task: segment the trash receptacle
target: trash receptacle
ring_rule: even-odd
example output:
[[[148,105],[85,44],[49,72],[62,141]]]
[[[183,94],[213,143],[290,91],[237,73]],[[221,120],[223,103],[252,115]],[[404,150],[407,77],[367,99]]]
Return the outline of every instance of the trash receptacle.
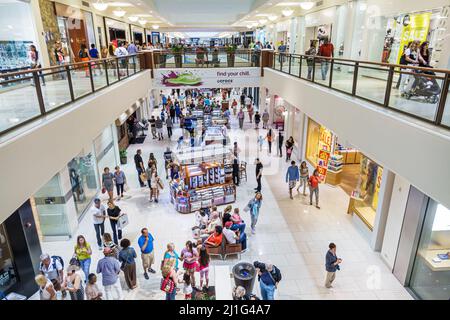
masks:
[[[234,266],[232,270],[233,278],[234,276],[234,281],[236,286],[241,286],[245,288],[247,294],[253,293],[252,292],[256,276],[256,270],[254,266],[250,263],[246,262],[240,262]]]

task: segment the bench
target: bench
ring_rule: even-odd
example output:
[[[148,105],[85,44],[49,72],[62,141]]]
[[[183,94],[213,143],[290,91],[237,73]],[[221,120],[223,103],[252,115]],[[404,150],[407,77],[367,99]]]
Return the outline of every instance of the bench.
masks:
[[[217,247],[212,247],[206,246],[207,253],[211,256],[220,256],[222,260],[224,260],[230,255],[237,255],[240,260],[241,256],[242,248],[242,243],[231,244],[227,242],[225,236],[223,236],[223,239],[221,245]]]

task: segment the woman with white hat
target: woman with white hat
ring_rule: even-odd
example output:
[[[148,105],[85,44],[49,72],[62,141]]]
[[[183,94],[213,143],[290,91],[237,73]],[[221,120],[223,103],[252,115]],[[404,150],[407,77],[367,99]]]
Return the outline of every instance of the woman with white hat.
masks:
[[[67,275],[63,283],[63,288],[69,292],[72,301],[73,300],[84,300],[84,288],[83,288],[81,276],[76,272],[80,270],[80,267],[76,265],[69,265],[67,269]]]

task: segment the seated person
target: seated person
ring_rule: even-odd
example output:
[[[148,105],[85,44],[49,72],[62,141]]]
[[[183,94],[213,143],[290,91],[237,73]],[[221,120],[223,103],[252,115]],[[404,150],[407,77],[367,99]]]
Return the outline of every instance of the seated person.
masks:
[[[223,238],[223,232],[222,234],[223,228],[219,225],[217,225],[216,224],[214,233],[213,233],[208,237],[204,243],[206,247],[218,247],[221,245]]]
[[[233,206],[229,205],[224,209],[224,213],[223,211],[224,215],[226,213],[230,213],[230,215],[232,211],[232,207]]]
[[[203,240],[207,238],[215,231],[215,227],[218,226],[222,226],[222,222],[219,217],[219,213],[217,211],[213,211],[211,214],[210,219],[206,228],[202,230],[201,229],[200,236]]]
[[[238,231],[236,232],[230,229],[233,223],[230,221],[225,224],[225,228],[222,231],[228,243],[233,244],[240,243],[242,248],[242,252],[246,250],[246,244],[247,238],[245,233],[242,233],[242,234]]]
[[[231,227],[231,230],[239,230],[241,234],[245,232],[245,226],[246,226],[240,215],[239,210],[239,208],[235,208],[233,213],[231,217],[231,222],[232,220],[233,224]]]
[[[224,212],[222,219],[222,224],[224,227],[225,223],[226,223],[230,221],[231,221],[231,215],[230,213],[226,213]]]
[[[246,293],[246,289],[245,288],[241,286],[238,286],[234,289],[233,294],[233,300],[260,300],[256,295],[251,293],[249,294]]]
[[[208,223],[208,215],[207,217],[205,210],[195,211],[196,226],[192,228],[194,229],[198,229],[197,228],[201,229],[205,229],[207,227]]]

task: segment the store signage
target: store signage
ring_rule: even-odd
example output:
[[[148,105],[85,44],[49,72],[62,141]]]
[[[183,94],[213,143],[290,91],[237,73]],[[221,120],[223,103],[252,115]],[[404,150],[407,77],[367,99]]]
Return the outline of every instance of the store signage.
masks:
[[[261,78],[260,75],[260,68],[256,67],[249,67],[247,68],[188,68],[158,69],[154,70],[154,79],[153,86],[156,88],[174,88],[178,87],[189,88],[219,88],[242,87],[259,87]]]
[[[317,167],[319,175],[321,182],[325,182],[327,172],[328,164],[329,157],[330,157],[332,141],[332,135],[331,131],[321,125],[319,133],[319,150]]]
[[[375,189],[372,202],[372,207],[375,211],[377,208],[378,202],[378,198],[380,187],[381,189],[381,184],[383,169],[382,167],[378,165],[377,170],[377,175],[375,183]]]

